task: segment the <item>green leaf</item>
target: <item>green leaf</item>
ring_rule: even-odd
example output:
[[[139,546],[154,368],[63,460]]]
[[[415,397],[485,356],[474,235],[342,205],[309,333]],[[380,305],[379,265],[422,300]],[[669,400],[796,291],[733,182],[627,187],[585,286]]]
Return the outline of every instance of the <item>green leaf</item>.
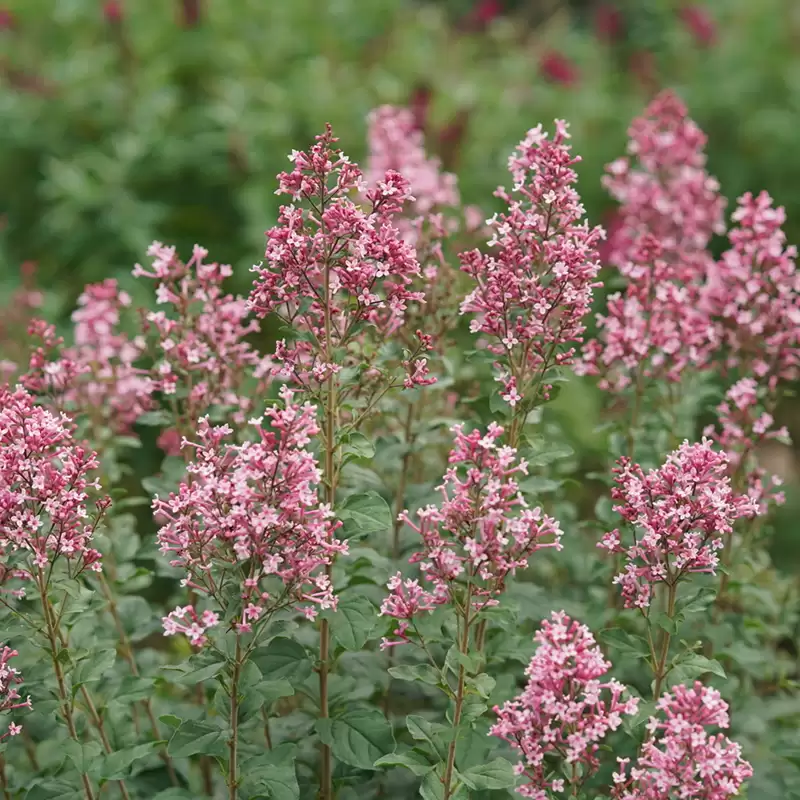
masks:
[[[113,648],[94,652],[90,655],[82,659],[75,668],[72,674],[73,686],[73,694],[81,685],[99,680],[111,672],[116,660],[116,652]]]
[[[105,756],[100,771],[100,777],[106,780],[118,780],[126,777],[130,766],[135,762],[145,758],[153,752],[154,748],[159,745],[155,741],[146,743],[116,751]]]
[[[182,758],[197,754],[204,754],[208,755],[221,754],[225,752],[224,744],[222,740],[224,732],[221,728],[215,727],[203,722],[189,720],[183,722],[170,739],[168,746],[168,753],[175,758]]]
[[[342,715],[329,719],[318,719],[316,724],[321,740],[331,748],[335,758],[359,769],[374,770],[376,761],[382,756],[394,751],[395,744],[391,726],[382,713],[376,708],[353,708],[345,711]]]
[[[433,767],[422,754],[412,750],[401,753],[394,753],[383,756],[376,761],[374,765],[376,768],[391,767],[402,767],[408,769],[414,774],[420,777],[428,773]]]
[[[478,695],[484,699],[488,700],[496,685],[496,680],[484,672],[472,678],[467,678],[467,685],[473,688]]]
[[[269,704],[280,698],[294,695],[295,691],[291,683],[285,679],[270,681],[262,681],[255,688],[263,698],[265,703]]]
[[[54,779],[43,778],[41,779],[35,779],[29,784],[29,788],[25,795],[25,800],[75,800],[76,796],[76,790],[74,786]]]
[[[687,598],[683,602],[679,601],[676,606],[677,613],[683,618],[688,614],[704,611],[716,598],[717,594],[717,590],[707,587],[703,587]]]
[[[217,675],[225,666],[225,661],[215,661],[209,664],[207,654],[203,653],[199,657],[193,656],[183,663],[178,665],[168,665],[161,668],[167,673],[166,678],[170,681],[177,684],[194,686],[210,679]]]
[[[407,715],[406,720],[407,730],[412,737],[418,741],[426,741],[431,747],[433,752],[441,759],[446,758],[448,746],[455,734],[452,728],[437,723],[433,723],[418,715]]]
[[[479,658],[467,654],[461,653],[457,646],[453,645],[449,650],[445,659],[445,667],[451,671],[456,676],[459,672],[459,666],[463,666],[467,673],[475,673],[479,669],[481,662]]]
[[[395,667],[389,668],[388,672],[394,678],[401,680],[412,682],[420,682],[432,685],[437,687],[441,682],[441,676],[430,664],[421,664],[419,665],[400,665]]]
[[[352,432],[342,438],[343,446],[342,450],[345,457],[371,459],[375,454],[375,449],[371,441],[364,435],[358,432]]]
[[[670,617],[664,612],[657,612],[652,614],[650,618],[651,622],[658,626],[668,633],[674,635],[678,633],[678,625],[676,620]]]
[[[508,788],[514,786],[516,782],[513,765],[505,759],[497,758],[489,763],[472,767],[465,771],[459,773],[464,784],[474,790],[488,790]]]
[[[101,753],[100,745],[95,742],[80,743],[72,739],[68,739],[62,743],[63,750],[68,759],[73,763],[80,774],[89,773],[94,762]]]
[[[615,650],[622,654],[639,658],[649,658],[649,649],[647,641],[641,637],[627,632],[621,629],[607,629],[599,632],[600,639]]]
[[[276,637],[266,647],[257,649],[250,658],[259,669],[264,677],[270,680],[285,678],[295,685],[302,683],[310,674],[312,670],[312,665],[303,647],[293,640],[283,637]]]
[[[694,678],[706,673],[711,673],[725,679],[727,676],[722,666],[715,660],[710,659],[700,654],[694,653],[689,653],[681,657],[678,657],[674,662],[674,671],[680,671],[682,679],[685,677]],[[672,674],[670,676],[672,686],[675,685]]]
[[[337,511],[337,515],[343,523],[342,533],[345,539],[356,538],[360,539],[372,534],[384,533],[392,527],[392,512],[385,500],[376,491],[370,491],[349,496]]]
[[[248,791],[244,794],[248,797],[265,797],[271,800],[299,800],[300,792],[295,769],[295,747],[289,744],[285,744],[269,752],[262,753],[247,760],[241,765],[241,773],[245,778],[244,786]]]
[[[188,790],[176,788],[170,788],[160,792],[153,797],[152,800],[196,800],[196,794]]]
[[[331,633],[335,641],[347,651],[361,651],[378,623],[377,609],[367,598],[359,595],[340,598],[336,611],[325,612],[330,622]]]
[[[159,720],[164,724],[171,728],[175,729],[179,728],[183,721],[182,719],[174,715],[167,714],[159,716]]]
[[[172,424],[172,416],[166,411],[162,409],[143,412],[136,420],[137,424],[145,426],[164,426]]]

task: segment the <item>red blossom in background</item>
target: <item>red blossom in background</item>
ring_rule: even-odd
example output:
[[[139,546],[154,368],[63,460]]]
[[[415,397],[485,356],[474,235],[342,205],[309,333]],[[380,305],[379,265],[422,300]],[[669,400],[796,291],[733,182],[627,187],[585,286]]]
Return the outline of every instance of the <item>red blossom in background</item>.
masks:
[[[21,387],[0,389],[0,546],[5,554],[6,564],[12,566],[18,578],[43,580],[43,572],[61,556],[73,563],[73,574],[87,569],[100,572],[100,553],[91,547],[95,524],[88,516],[89,491],[100,489],[97,480],[89,477],[98,465],[96,454],[75,442],[72,433],[72,424],[65,415],[56,415],[35,403],[35,398]],[[98,516],[110,505],[108,500],[98,503]]]
[[[407,621],[409,609],[426,610],[447,601],[456,602],[461,576],[468,577],[471,587],[470,601],[477,611],[498,602],[497,598],[505,589],[506,578],[518,569],[527,567],[531,555],[544,548],[561,549],[561,532],[558,522],[537,508],[529,508],[520,491],[516,475],[527,475],[527,462],[516,459],[516,450],[500,444],[503,428],[492,423],[484,435],[477,429],[466,435],[461,425],[454,426],[455,442],[449,457],[450,466],[439,489],[443,498],[438,506],[430,505],[417,511],[414,521],[406,511],[400,516],[422,539],[422,549],[411,556],[409,563],[419,563],[422,575],[432,586],[432,592],[420,590],[416,583],[393,578],[389,586],[392,593],[384,602],[380,613]],[[407,625],[402,622],[396,634],[404,641]],[[400,643],[384,641],[384,646]]]
[[[691,444],[684,442],[679,449],[669,454],[661,467],[647,472],[627,458],[621,458],[613,472],[617,475],[611,497],[620,503],[613,508],[636,531],[633,544],[626,546],[618,529],[605,534],[598,546],[609,552],[623,555],[627,560],[624,571],[614,578],[614,583],[620,586],[625,607],[645,609],[650,605],[654,584],[662,583],[673,589],[685,575],[692,573],[714,573],[719,562],[718,554],[737,519],[758,515],[758,505],[748,496],[735,494],[730,484],[727,456],[713,449],[711,441],[705,438],[701,443]]]
[[[595,33],[598,39],[609,43],[613,43],[619,40],[622,36],[624,32],[624,18],[618,7],[612,3],[602,3],[595,9],[593,22]]]
[[[17,28],[16,20],[12,12],[8,9],[4,8],[0,8],[0,31],[11,31]]]
[[[616,800],[671,800],[678,797],[696,800],[727,800],[739,794],[742,784],[754,774],[751,765],[741,757],[741,747],[720,733],[709,733],[708,727],[729,728],[728,707],[717,691],[698,682],[691,688],[679,685],[659,699],[656,707],[659,715],[651,717],[647,727],[649,736],[641,748],[638,759],[628,775],[629,759],[619,759],[619,771],[615,773],[612,797]]]
[[[10,660],[19,654],[4,644],[0,656],[0,714],[21,708],[32,708],[30,695],[22,702],[17,688],[22,682],[22,677],[17,669],[9,665]],[[10,722],[7,732],[0,735],[0,742],[7,737],[18,735],[22,729],[20,725]]]
[[[571,155],[566,124],[556,120],[556,133],[552,139],[538,126],[530,131],[508,162],[514,180],[513,195],[501,187],[495,194],[508,204],[508,211],[494,217],[488,224],[493,234],[487,253],[475,250],[461,254],[462,268],[478,285],[463,301],[460,312],[474,315],[469,328],[492,339],[488,349],[498,357],[499,378],[504,384],[503,396],[513,407],[522,397],[533,403],[537,396],[527,397],[531,389],[547,398],[549,386],[544,378],[550,367],[571,365],[585,329],[584,319],[589,310],[600,267],[596,250],[605,235],[601,227],[589,228],[575,185],[578,179],[573,167],[579,159]]]
[[[717,329],[702,305],[703,286],[713,268],[713,260],[707,248],[713,234],[723,233],[724,200],[719,193],[719,183],[705,171],[705,135],[688,116],[684,104],[671,92],[663,92],[650,105],[643,116],[630,125],[629,157],[621,158],[608,165],[604,184],[621,205],[618,212],[620,221],[609,260],[629,282],[625,291],[609,296],[607,313],[598,315],[599,338],[586,344],[580,371],[601,376],[600,387],[615,392],[643,378],[677,381],[686,367],[705,365],[718,345]]]
[[[103,13],[106,20],[113,25],[118,25],[122,21],[124,14],[122,4],[119,0],[108,0],[103,5]]]
[[[580,74],[576,65],[564,55],[556,51],[551,50],[545,53],[541,58],[539,64],[539,68],[543,76],[551,82],[567,86],[572,86],[578,82]]]
[[[414,88],[408,101],[408,105],[414,119],[414,127],[424,133],[427,129],[428,117],[433,94],[432,88],[425,84],[419,84]]]
[[[693,4],[682,5],[679,11],[679,17],[683,24],[693,37],[698,45],[705,47],[714,44],[717,38],[717,27],[709,13],[705,7]]]
[[[737,226],[729,232],[730,247],[712,269],[703,297],[705,305],[717,324],[725,347],[725,363],[728,368],[735,368],[745,375],[751,372],[759,379],[767,382],[770,390],[774,390],[779,380],[791,381],[797,378],[800,364],[800,273],[796,268],[796,246],[786,246],[786,238],[782,229],[785,219],[784,207],[774,207],[769,193],[763,192],[756,197],[749,193],[742,196],[732,217]]]
[[[306,448],[319,432],[314,405],[294,403],[292,391],[285,387],[280,391],[285,408],[272,407],[265,411],[271,426],[264,428],[261,419],[251,421],[258,439],[237,445],[224,442],[231,433],[229,426],[212,426],[206,417],[199,421],[196,442],[184,442],[184,446],[195,448],[194,458],[187,467],[189,478],[167,499],[155,497],[152,508],[161,525],[158,536],[161,552],[170,557],[170,564],[186,571],[185,585],[205,596],[221,611],[227,608],[228,599],[222,587],[232,580],[239,586],[241,608],[234,608],[232,622],[240,632],[249,631],[258,619],[266,620],[275,610],[289,606],[298,607],[311,619],[317,614],[317,608],[334,608],[337,602],[324,569],[337,553],[347,552],[347,545],[333,537],[337,524],[331,521],[332,510],[319,502],[317,488],[321,478],[315,457]],[[205,643],[204,631],[219,620],[213,610],[200,615],[192,608],[178,608],[164,620],[165,634],[187,633],[196,645]]]
[[[568,765],[580,766],[585,770],[583,777],[596,771],[599,765],[596,754],[603,739],[621,725],[623,716],[636,714],[639,699],[633,697],[623,700],[626,688],[614,679],[600,680],[611,668],[588,628],[571,619],[563,612],[552,612],[551,621],[544,620],[535,636],[538,647],[525,673],[528,677],[526,688],[518,697],[494,709],[499,717],[489,734],[506,740],[524,759],[516,765],[516,771],[526,782],[515,789],[523,797],[546,800],[550,792],[564,793],[565,778],[552,773],[549,765],[553,756],[560,758]]]

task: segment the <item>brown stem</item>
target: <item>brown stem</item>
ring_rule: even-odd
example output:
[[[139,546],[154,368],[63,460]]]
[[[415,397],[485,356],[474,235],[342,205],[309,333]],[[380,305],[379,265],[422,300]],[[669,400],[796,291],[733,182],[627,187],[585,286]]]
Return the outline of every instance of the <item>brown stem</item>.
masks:
[[[326,501],[333,510],[335,506],[336,490],[335,438],[337,403],[337,385],[335,377],[332,372],[327,379],[327,393],[324,411],[324,426],[325,448],[324,471],[326,491]],[[320,719],[329,719],[328,681],[330,666],[330,631],[328,619],[323,619],[320,628],[320,653],[319,676],[320,698]],[[332,361],[331,340],[333,331],[331,311],[331,274],[332,260],[330,254],[325,258],[324,279],[324,296],[325,360],[329,365]],[[320,800],[332,800],[333,795],[332,772],[332,755],[330,746],[320,741]],[[324,188],[320,200],[320,221],[324,218],[325,197]],[[330,578],[332,572],[332,565],[328,563],[326,571]]]
[[[657,700],[661,693],[663,681],[666,675],[666,663],[668,658],[671,635],[669,631],[663,630],[662,633],[660,653],[657,662],[654,666],[655,678],[654,684],[653,697]],[[671,621],[674,616],[677,591],[677,585],[673,583],[668,585],[667,615]]]
[[[114,622],[118,637],[121,645],[120,650],[129,666],[131,674],[135,677],[139,677],[140,673],[135,658],[132,645],[119,615],[118,606],[111,587],[102,572],[99,575],[100,584],[108,606],[108,610]],[[161,741],[161,733],[150,700],[145,698],[141,702],[149,721],[152,735],[156,741]],[[158,754],[164,763],[173,786],[179,786],[180,784],[171,758],[163,746]],[[134,722],[137,732],[139,733],[138,718],[134,716]],[[135,715],[135,705],[133,711]]]
[[[241,645],[239,636],[237,635],[234,667],[231,679],[230,700],[230,712],[231,734],[229,742],[229,761],[228,780],[229,800],[236,800],[237,796],[238,775],[237,771],[238,747],[239,684],[242,662]]]
[[[263,706],[261,710],[264,725],[263,728],[264,732],[265,740],[268,750],[272,750],[273,748],[269,719],[269,715],[266,709]]]
[[[106,733],[104,723],[88,691],[85,686],[81,686],[80,691],[89,713],[90,720],[97,730],[104,750],[108,755],[114,752]],[[121,795],[126,800],[131,800],[124,780],[120,780],[118,783]]]
[[[452,793],[452,778],[455,765],[458,731],[461,720],[465,690],[466,670],[462,659],[459,664],[458,679],[453,720],[453,726],[454,736],[448,748],[448,753],[445,771],[443,780],[444,790],[443,800],[450,800]],[[462,655],[467,656],[469,647],[469,626],[472,596],[471,598],[471,583],[467,590],[467,595],[465,603],[462,635],[459,644],[459,650]]]
[[[62,712],[70,737],[80,744],[80,740],[75,727],[71,704],[68,695],[63,671],[58,657],[59,653],[59,637],[57,625],[47,593],[44,577],[42,570],[38,568],[37,580],[46,628],[46,632],[50,654],[57,683]],[[95,800],[95,796],[89,776],[84,772],[80,772],[85,800]]]

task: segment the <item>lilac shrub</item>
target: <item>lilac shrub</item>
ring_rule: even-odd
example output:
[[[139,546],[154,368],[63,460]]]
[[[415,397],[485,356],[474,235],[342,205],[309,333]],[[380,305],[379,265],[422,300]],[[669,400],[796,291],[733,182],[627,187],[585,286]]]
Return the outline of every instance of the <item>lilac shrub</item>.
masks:
[[[792,491],[762,458],[766,448],[788,440],[779,406],[787,385],[798,377],[799,281],[782,211],[766,193],[740,197],[721,259],[711,255],[711,237],[725,234],[722,188],[706,169],[706,138],[675,93],[664,92],[631,124],[628,154],[608,165],[604,184],[620,209],[612,236],[586,219],[566,122],[531,128],[509,158],[510,186],[495,193],[503,209],[490,218],[462,203],[456,178],[429,152],[413,111],[384,105],[370,114],[365,173],[341,151],[330,126],[276,178],[282,204],[246,297],[227,291],[233,270],[196,244],[186,262],[173,246],[154,241],[128,283],[110,279],[84,287],[66,332],[44,319],[31,319],[28,363],[0,358],[0,714],[0,786],[4,799],[61,797],[198,798],[498,800],[516,795],[541,800],[638,800],[760,798],[772,779],[787,798],[800,783],[792,758],[796,673],[784,650],[795,629],[800,595],[769,561],[770,512]],[[561,387],[599,397],[608,417],[590,461],[573,453],[564,406],[554,403]],[[605,281],[610,293],[602,305],[595,296]]]

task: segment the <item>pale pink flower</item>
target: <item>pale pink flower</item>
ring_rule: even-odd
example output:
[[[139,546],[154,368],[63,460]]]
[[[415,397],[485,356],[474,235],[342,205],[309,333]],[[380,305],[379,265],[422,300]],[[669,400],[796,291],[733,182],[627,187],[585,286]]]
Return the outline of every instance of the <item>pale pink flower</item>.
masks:
[[[9,665],[9,661],[19,653],[4,645],[0,654],[0,713],[11,711],[22,708],[32,709],[30,695],[23,701],[20,696],[17,688],[23,681],[22,676],[17,669]],[[0,741],[9,736],[18,735],[23,728],[12,721],[8,727],[8,732],[0,735]]]

